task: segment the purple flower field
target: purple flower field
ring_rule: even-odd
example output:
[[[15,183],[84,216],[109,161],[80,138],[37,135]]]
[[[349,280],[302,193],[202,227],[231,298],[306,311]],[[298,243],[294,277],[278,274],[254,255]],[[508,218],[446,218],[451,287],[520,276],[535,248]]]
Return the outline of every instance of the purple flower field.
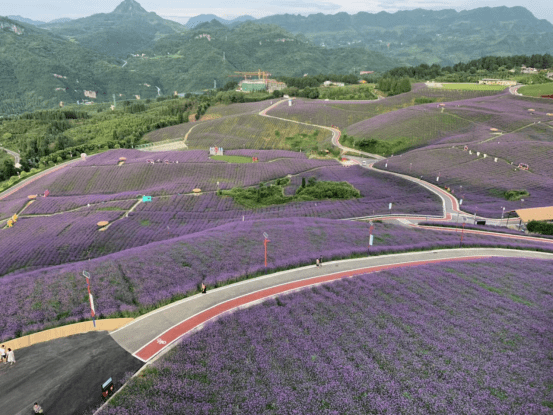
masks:
[[[28,270],[98,257],[120,251],[199,232],[235,221],[299,217],[322,217],[332,219],[341,219],[389,213],[388,204],[393,202],[393,213],[432,215],[441,215],[441,202],[433,193],[402,179],[367,170],[357,166],[345,168],[333,160],[307,159],[304,154],[285,151],[240,150],[234,153],[244,155],[258,154],[264,162],[248,164],[231,164],[224,162],[201,162],[205,157],[206,151],[175,152],[174,158],[182,157],[180,163],[150,165],[141,161],[144,153],[133,150],[114,150],[94,157],[98,165],[86,165],[90,160],[62,169],[32,183],[10,196],[13,200],[0,200],[0,207],[6,208],[6,217],[15,213],[27,202],[26,195],[50,189],[50,196],[38,198],[23,211],[17,224],[12,228],[0,229],[0,248],[4,259],[0,265],[0,275],[23,269]],[[237,186],[252,186],[292,174],[290,188],[293,192],[301,183],[302,178],[315,177],[319,180],[348,181],[361,192],[362,198],[348,200],[327,200],[293,203],[252,210],[244,209],[230,198],[216,195],[217,181],[223,190]],[[127,210],[140,201],[143,194],[153,195],[152,203],[139,203],[126,217]],[[98,232],[97,221],[110,221],[110,227],[102,232]],[[124,154],[129,164],[121,166],[113,164]],[[189,193],[198,186],[204,192],[200,195]]]
[[[71,246],[49,251],[44,244],[37,248],[29,241],[29,251],[36,250],[47,263],[46,253],[63,258],[64,265],[38,269],[31,271],[21,271],[3,276],[0,297],[3,317],[0,321],[0,342],[24,333],[89,318],[85,279],[79,276],[85,269],[92,274],[92,288],[97,314],[103,317],[142,313],[197,291],[201,283],[214,286],[258,273],[264,270],[263,232],[268,232],[271,241],[268,246],[268,268],[272,270],[312,264],[315,257],[322,255],[325,260],[366,254],[369,236],[368,223],[314,218],[291,218],[233,221],[217,227],[103,256],[86,261],[86,251],[89,247],[86,233]],[[371,254],[459,247],[460,233],[416,229],[376,222]],[[553,251],[553,244],[508,240],[492,236],[464,234],[463,246],[489,246],[548,250]],[[120,242],[107,239],[95,241],[92,248],[100,249]],[[73,252],[84,254],[81,262],[66,263],[76,259]],[[126,239],[137,238],[141,235],[121,235]],[[85,217],[71,226],[77,226],[89,218]],[[116,212],[102,212],[103,218]],[[107,234],[113,227],[100,234]],[[28,255],[16,250],[19,255]]]
[[[532,171],[522,171],[502,160],[494,161],[493,154],[484,159],[482,153],[478,157],[475,152],[471,154],[461,148],[438,147],[415,150],[380,162],[374,166],[380,169],[385,169],[386,162],[389,170],[416,177],[423,176],[423,180],[450,187],[458,199],[463,198],[462,211],[473,213],[478,209],[477,215],[496,218],[501,217],[503,206],[508,211],[523,208],[549,206],[553,204],[553,176],[537,174]],[[509,201],[504,198],[504,192],[513,189],[526,189],[531,195],[523,201]],[[435,182],[439,174],[439,182]]]
[[[281,104],[268,112],[268,115],[299,121],[328,126],[335,125],[342,129],[375,116],[415,105],[414,100],[419,97],[427,97],[436,98],[437,102],[445,102],[480,97],[491,93],[496,94],[498,92],[484,91],[465,91],[443,90],[427,87],[423,84],[414,84],[411,92],[387,98],[383,100],[377,100],[364,102],[352,101],[327,101],[321,100],[295,99],[291,107],[286,104]]]
[[[553,301],[553,262],[538,260],[490,259],[385,271],[346,279],[292,293],[223,316],[182,340],[176,348],[158,361],[141,377],[134,378],[101,414],[105,415],[196,414],[274,414],[278,413],[317,414],[527,414],[550,413],[553,402],[553,363],[551,357],[553,346]]]
[[[453,143],[482,141],[495,136],[490,132],[490,128],[496,128],[500,131],[508,133],[530,125],[536,122],[544,123],[551,120],[546,114],[553,109],[553,105],[543,102],[529,102],[507,94],[501,94],[487,97],[464,100],[447,103],[443,108],[435,103],[406,108],[364,120],[348,127],[347,134],[360,138],[369,137],[383,140],[403,138],[412,140],[419,145],[426,142],[441,143]],[[551,130],[547,131],[547,127],[542,127],[543,133],[551,137]],[[535,109],[530,113],[528,109]]]

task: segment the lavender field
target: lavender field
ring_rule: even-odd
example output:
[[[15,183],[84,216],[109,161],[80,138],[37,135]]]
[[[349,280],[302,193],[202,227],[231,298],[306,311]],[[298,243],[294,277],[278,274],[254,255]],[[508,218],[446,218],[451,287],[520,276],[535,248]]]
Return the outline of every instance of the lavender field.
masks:
[[[393,202],[393,213],[400,214],[442,215],[440,198],[425,189],[398,178],[367,170],[357,166],[345,168],[334,160],[307,159],[305,154],[286,151],[236,150],[226,154],[260,157],[259,163],[235,164],[210,159],[205,151],[146,153],[134,150],[111,150],[55,172],[24,187],[0,202],[0,211],[5,218],[19,212],[19,221],[11,228],[0,229],[0,250],[3,254],[3,260],[0,264],[0,275],[24,269],[29,270],[97,257],[156,242],[189,235],[236,221],[300,217],[319,217],[333,219],[343,219],[389,213],[388,205]],[[254,186],[290,175],[291,183],[285,191],[294,193],[303,180],[312,177],[324,181],[347,181],[361,192],[361,198],[349,200],[326,200],[299,202],[256,209],[246,209],[235,203],[232,198],[216,195],[217,188],[228,189],[238,186]],[[42,194],[47,188],[50,193],[48,197],[39,197],[22,211],[22,207],[28,202],[27,194]],[[110,227],[99,233],[97,224],[101,221],[108,221]],[[152,195],[152,202],[141,203],[142,195]],[[171,163],[146,163],[149,158]],[[120,157],[126,157],[125,165],[117,166]],[[193,188],[201,188],[202,194],[192,194]]]
[[[34,270],[24,270],[3,276],[0,297],[4,318],[0,320],[0,342],[26,333],[90,318],[86,297],[86,282],[78,275],[87,269],[93,276],[93,290],[97,315],[101,317],[115,317],[141,314],[197,291],[202,282],[210,286],[216,286],[248,276],[254,276],[264,270],[263,232],[268,232],[271,241],[268,247],[268,269],[273,270],[313,264],[313,258],[322,255],[325,261],[357,255],[366,255],[369,236],[369,223],[315,218],[291,218],[283,219],[264,219],[222,222],[220,226],[106,255],[86,261],[86,234],[65,252],[52,251],[52,255],[64,256],[62,265],[51,267],[41,266]],[[459,247],[461,232],[444,232],[410,228],[377,222],[374,232],[374,245],[371,249],[371,255],[418,250]],[[508,240],[492,236],[464,234],[463,247],[484,246],[535,249],[553,251],[553,244]],[[96,241],[96,247],[109,247],[114,241]],[[84,254],[79,262],[68,262],[78,260],[71,257],[73,251]],[[45,254],[45,247],[35,248],[30,241],[30,247]]]
[[[478,209],[478,214],[487,217],[497,218],[502,216],[502,206],[508,211],[523,208],[546,206],[553,204],[553,177],[545,173],[549,170],[545,159],[543,164],[544,170],[540,169],[540,165],[536,164],[534,169],[530,171],[521,170],[503,160],[494,161],[493,153],[484,158],[482,152],[478,157],[475,151],[471,154],[458,147],[434,147],[411,151],[400,156],[395,156],[383,162],[379,162],[374,166],[380,169],[386,169],[397,172],[417,177],[421,177],[425,180],[451,188],[455,196],[459,199],[463,199],[462,210],[473,213]],[[522,201],[509,201],[505,199],[504,193],[513,189],[526,189],[530,194]]]
[[[142,376],[133,379],[101,414],[105,415],[189,413],[252,414],[300,413],[341,414],[389,413],[394,414],[527,414],[550,413],[553,403],[552,320],[553,262],[537,260],[489,259],[386,271],[342,280],[282,296],[222,317],[181,341],[175,349],[159,360]]]
[[[437,144],[475,142],[482,142],[498,136],[491,132],[491,128],[495,128],[501,133],[508,133],[527,129],[531,133],[535,123],[544,123],[541,127],[542,140],[550,140],[552,131],[545,124],[551,118],[545,114],[551,111],[551,104],[540,102],[534,103],[506,94],[492,96],[463,100],[441,104],[428,104],[402,109],[362,121],[347,127],[347,133],[358,138],[372,138],[382,140],[396,140],[401,139],[411,142],[411,147],[416,147],[429,143]],[[534,136],[538,133],[534,131]]]
[[[426,97],[434,99],[438,102],[447,102],[480,97],[498,93],[489,91],[463,91],[443,90],[427,87],[423,84],[414,84],[411,92],[376,101],[362,102],[311,100],[299,98],[294,100],[291,108],[286,104],[282,104],[269,111],[268,115],[309,123],[328,126],[335,125],[342,129],[367,119],[404,108],[415,106],[415,98]]]

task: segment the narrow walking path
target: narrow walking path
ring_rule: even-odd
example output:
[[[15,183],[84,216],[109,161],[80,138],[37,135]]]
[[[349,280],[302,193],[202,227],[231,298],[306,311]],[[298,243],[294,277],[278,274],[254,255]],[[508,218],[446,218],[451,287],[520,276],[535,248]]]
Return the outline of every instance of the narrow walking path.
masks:
[[[295,123],[323,129],[331,131],[332,135],[331,141],[333,145],[339,148],[344,152],[351,152],[363,155],[367,157],[373,158],[378,160],[385,159],[382,156],[361,151],[356,149],[350,148],[343,146],[339,143],[339,139],[341,135],[341,131],[337,128],[320,125],[297,121],[279,117],[268,115],[267,112],[275,108],[282,103],[288,101],[288,99],[284,99],[279,101],[265,109],[259,112],[259,115],[266,117],[272,118]]]
[[[533,251],[486,248],[473,248],[471,249],[452,249],[398,254],[328,262],[321,267],[309,266],[276,273],[239,282],[208,291],[205,295],[199,294],[171,304],[139,317],[128,325],[111,333],[112,338],[126,350],[144,362],[150,361],[159,354],[165,351],[180,338],[195,329],[199,328],[206,322],[217,316],[242,306],[250,305],[258,301],[283,293],[314,285],[352,276],[394,268],[449,261],[466,260],[490,257],[531,258],[553,260],[553,254]]]

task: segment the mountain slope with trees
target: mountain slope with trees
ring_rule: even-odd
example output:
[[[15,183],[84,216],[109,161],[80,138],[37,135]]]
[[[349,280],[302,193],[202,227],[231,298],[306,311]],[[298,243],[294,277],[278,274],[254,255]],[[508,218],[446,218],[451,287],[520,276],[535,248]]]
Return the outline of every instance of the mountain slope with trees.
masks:
[[[124,58],[130,53],[134,53],[138,50],[153,46],[158,38],[171,34],[186,31],[186,27],[174,21],[163,19],[153,12],[148,12],[134,0],[123,0],[112,13],[102,13],[66,22],[48,23],[39,27],[50,30],[53,34],[61,36],[76,42],[82,46],[100,53],[117,57]]]
[[[323,44],[327,47],[349,47],[361,44],[370,49],[381,52],[387,56],[401,59],[403,63],[411,65],[440,63],[444,66],[489,55],[502,56],[522,54],[549,53],[553,52],[553,25],[546,20],[537,19],[533,14],[523,7],[504,7],[486,7],[458,12],[454,10],[440,10],[436,11],[420,9],[392,13],[382,12],[374,14],[362,12],[352,15],[343,12],[332,15],[316,14],[305,16],[287,14],[270,16],[258,19],[257,23],[276,24],[295,34],[303,34],[316,44]]]

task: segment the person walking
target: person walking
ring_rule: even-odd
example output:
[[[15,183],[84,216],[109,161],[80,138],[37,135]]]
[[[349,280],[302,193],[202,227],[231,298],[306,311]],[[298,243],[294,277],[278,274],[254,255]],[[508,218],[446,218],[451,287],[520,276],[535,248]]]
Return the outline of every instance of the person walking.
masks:
[[[5,345],[2,345],[0,348],[0,362],[4,361],[5,364],[7,364],[7,357],[5,347]]]
[[[320,255],[319,259],[319,263],[321,267],[322,265],[322,255]]]
[[[35,414],[44,414],[43,410],[40,405],[36,402],[35,401],[33,408]]]
[[[14,352],[11,348],[8,348],[7,358],[7,362],[11,364],[12,365],[16,363]]]
[[[320,266],[319,262],[319,258],[316,258],[316,266],[319,267]]]
[[[205,294],[207,289],[206,285],[203,283],[202,282],[201,290],[202,294]]]

